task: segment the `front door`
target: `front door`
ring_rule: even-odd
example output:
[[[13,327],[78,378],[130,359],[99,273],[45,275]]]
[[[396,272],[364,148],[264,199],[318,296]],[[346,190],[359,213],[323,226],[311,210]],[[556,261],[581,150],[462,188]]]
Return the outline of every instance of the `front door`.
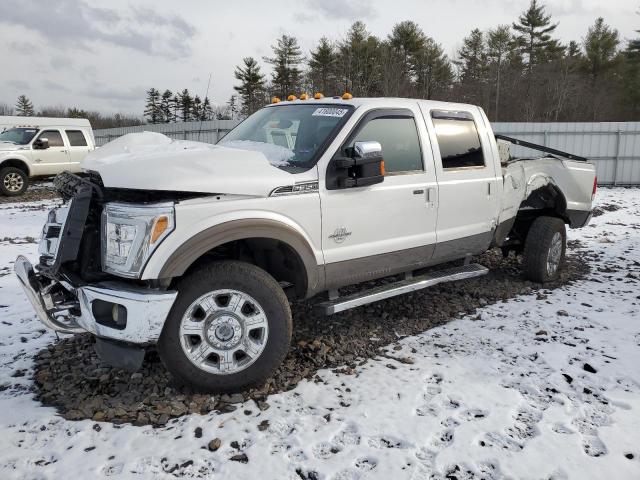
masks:
[[[385,168],[384,182],[372,186],[336,189],[321,188],[322,220],[322,245],[325,262],[327,289],[334,288],[421,267],[428,263],[432,256],[436,240],[435,234],[437,186],[428,135],[423,122],[418,121],[420,114],[417,106],[412,109],[376,109],[364,114],[336,155],[341,155],[345,148],[352,147],[356,141],[376,141],[381,144]]]
[[[31,152],[33,160],[32,166],[34,175],[53,175],[61,172],[69,167],[69,156],[68,149],[59,130],[55,129],[48,129],[40,132],[36,138],[32,142],[32,150]],[[37,148],[38,139],[47,138],[49,147],[45,149]]]

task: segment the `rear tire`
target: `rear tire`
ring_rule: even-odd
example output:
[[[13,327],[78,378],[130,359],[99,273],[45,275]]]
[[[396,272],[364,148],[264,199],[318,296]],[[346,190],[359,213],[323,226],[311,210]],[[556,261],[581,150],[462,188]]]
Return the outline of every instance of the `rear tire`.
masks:
[[[276,280],[265,271],[251,264],[237,261],[222,261],[210,264],[182,278],[177,287],[179,294],[168,316],[158,343],[158,351],[165,366],[178,381],[200,391],[213,392],[236,392],[264,382],[282,362],[289,348],[292,329],[292,322],[290,306],[284,292]]]
[[[525,243],[523,262],[523,269],[527,278],[533,281],[542,283],[554,280],[558,277],[559,271],[564,263],[566,247],[566,232],[564,220],[554,217],[542,216],[535,219],[528,232]]]
[[[18,196],[23,194],[26,190],[28,186],[28,177],[27,173],[20,169],[15,167],[6,167],[0,169],[0,193],[6,196]]]

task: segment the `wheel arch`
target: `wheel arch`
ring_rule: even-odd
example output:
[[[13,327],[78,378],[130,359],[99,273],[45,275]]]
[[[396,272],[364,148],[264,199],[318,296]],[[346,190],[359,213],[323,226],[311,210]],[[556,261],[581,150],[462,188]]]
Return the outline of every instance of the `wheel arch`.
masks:
[[[180,277],[195,269],[204,262],[220,259],[234,259],[246,261],[260,267],[272,275],[276,280],[292,283],[297,297],[306,298],[320,290],[323,283],[323,270],[318,266],[314,253],[304,236],[292,227],[276,220],[264,219],[240,219],[225,222],[205,229],[190,238],[173,251],[161,268],[158,278],[166,279]]]
[[[4,168],[11,167],[17,168],[24,171],[29,178],[31,175],[31,171],[28,163],[22,159],[16,158],[8,158],[0,161],[0,169]]]

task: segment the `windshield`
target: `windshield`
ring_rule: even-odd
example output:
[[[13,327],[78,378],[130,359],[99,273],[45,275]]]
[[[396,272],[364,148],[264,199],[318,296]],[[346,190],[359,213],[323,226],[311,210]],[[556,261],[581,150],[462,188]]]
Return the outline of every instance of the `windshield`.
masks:
[[[31,141],[38,131],[38,129],[34,128],[12,128],[6,130],[0,134],[0,142],[10,143],[20,145],[26,145]]]
[[[351,114],[353,107],[343,105],[297,104],[263,108],[249,117],[223,138],[218,144],[226,147],[258,151],[262,152],[273,165],[293,172],[305,170],[312,167],[328,143]]]

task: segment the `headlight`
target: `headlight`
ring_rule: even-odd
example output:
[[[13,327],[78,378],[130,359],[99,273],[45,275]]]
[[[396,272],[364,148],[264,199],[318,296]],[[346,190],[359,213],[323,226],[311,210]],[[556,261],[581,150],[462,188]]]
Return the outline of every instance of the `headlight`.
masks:
[[[173,204],[158,204],[146,206],[115,203],[108,203],[103,210],[102,219],[103,240],[102,245],[102,263],[104,271],[125,277],[138,278],[151,254],[160,243],[175,228],[175,216]]]

